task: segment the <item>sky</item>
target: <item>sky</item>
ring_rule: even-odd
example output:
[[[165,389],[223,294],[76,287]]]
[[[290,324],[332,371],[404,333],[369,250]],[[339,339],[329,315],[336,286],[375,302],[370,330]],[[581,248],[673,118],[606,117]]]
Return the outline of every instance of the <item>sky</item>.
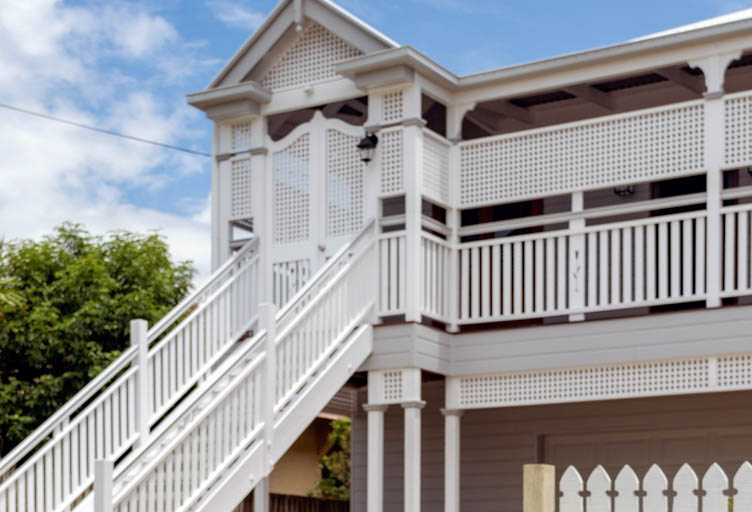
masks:
[[[211,123],[199,112],[186,105],[185,94],[202,90],[277,3],[271,0],[107,0],[0,0],[0,104],[10,105],[203,152],[210,152]],[[65,221],[78,222],[97,235],[118,229],[162,232],[176,260],[192,259],[202,279],[208,277],[210,264],[210,159],[91,132],[0,108],[0,239],[40,238]],[[626,41],[640,36],[752,6],[752,0],[632,0],[628,2],[577,1],[437,0],[342,0],[338,3],[400,44],[411,45],[455,73],[461,75]]]

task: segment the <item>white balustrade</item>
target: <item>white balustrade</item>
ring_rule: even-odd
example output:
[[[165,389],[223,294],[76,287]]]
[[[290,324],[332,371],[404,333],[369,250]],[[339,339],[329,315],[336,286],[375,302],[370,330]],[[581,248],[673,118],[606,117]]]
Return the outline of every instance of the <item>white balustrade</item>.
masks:
[[[278,447],[278,435],[292,444],[295,437],[286,432],[294,425],[285,425],[280,419],[300,402],[303,391],[327,370],[334,354],[365,319],[375,304],[373,297],[375,292],[376,244],[373,236],[363,237],[371,231],[371,225],[353,242],[344,248],[275,316],[275,329],[258,333],[215,372],[181,413],[153,439],[152,443],[131,456],[121,467],[115,469],[114,511],[168,510],[187,509],[214,491],[222,480],[232,474],[233,465],[256,456],[258,473],[251,476],[254,485],[268,474],[263,452],[265,443],[272,441],[276,453],[285,451],[287,447]],[[267,371],[276,376],[276,389],[269,389],[264,380]],[[274,399],[274,414],[269,416],[264,407],[268,399]],[[269,421],[273,421],[273,436],[264,434]],[[266,339],[268,332],[276,332],[270,340]],[[268,349],[276,346],[273,358]],[[247,474],[244,481],[251,483]]]
[[[460,323],[476,323],[590,312],[700,300],[705,296],[705,211],[590,226],[577,231],[561,230],[459,244],[460,276]],[[585,237],[584,254],[569,249],[577,237]],[[572,297],[584,292],[584,308],[570,303]]]
[[[451,253],[451,246],[447,241],[423,231],[421,239],[421,267],[422,271],[421,288],[421,314],[445,322],[449,322],[449,308],[451,300],[456,300],[449,282],[450,275]]]
[[[406,240],[404,231],[390,232],[380,235],[378,242],[379,262],[379,294],[378,311],[381,316],[404,314],[405,310],[405,291],[408,282],[405,274],[406,270]]]
[[[722,208],[723,244],[723,263],[722,296],[742,295],[752,293],[752,272],[750,267],[752,252],[752,203]]]
[[[603,466],[597,466],[590,474],[584,485],[582,477],[575,467],[569,466],[559,480],[558,512],[583,512],[586,506],[588,512],[630,512],[641,510],[648,512],[667,512],[670,508],[675,512],[740,512],[747,511],[752,503],[752,465],[748,462],[743,462],[731,480],[718,463],[711,464],[700,478],[689,464],[682,465],[675,474],[669,491],[669,481],[662,469],[657,465],[652,465],[642,479],[642,484],[633,469],[628,465],[624,466],[613,481]]]
[[[150,404],[147,426],[156,423],[216,363],[218,359],[252,324],[257,307],[258,273],[257,242],[251,242],[217,271],[205,285],[195,291],[149,330],[145,342],[153,346],[148,351],[147,390],[137,391],[138,347],[131,347],[2,461],[0,473],[9,475],[0,484],[0,508],[3,512],[66,509],[89,491],[94,479],[94,462],[98,459],[117,459],[142,441],[136,419],[144,401]]]

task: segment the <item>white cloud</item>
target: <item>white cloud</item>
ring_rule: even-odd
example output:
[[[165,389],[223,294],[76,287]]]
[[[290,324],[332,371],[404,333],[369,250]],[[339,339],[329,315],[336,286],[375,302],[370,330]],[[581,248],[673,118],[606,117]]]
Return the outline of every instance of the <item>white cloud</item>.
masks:
[[[253,10],[249,5],[251,0],[206,0],[207,7],[214,12],[214,16],[221,22],[230,27],[251,30],[255,30],[263,21],[265,17],[264,13]]]
[[[175,77],[174,70],[162,68],[160,62],[171,61],[176,69],[198,69],[212,61],[196,57],[198,45],[182,40],[176,29],[164,18],[134,4],[89,4],[70,6],[59,0],[29,0],[22,2],[0,2],[0,101],[166,143],[204,143],[207,136],[197,123],[203,116],[186,106],[181,92],[170,97],[160,93]],[[59,124],[0,108],[0,238],[39,238],[64,221],[79,222],[98,235],[117,228],[144,232],[158,228],[165,235],[176,259],[193,259],[202,277],[207,277],[210,265],[210,234],[202,200],[183,213],[169,213],[178,209],[172,204],[158,210],[136,204],[133,194],[148,194],[172,185],[186,175],[207,171],[209,160]],[[117,59],[131,65],[118,69]]]

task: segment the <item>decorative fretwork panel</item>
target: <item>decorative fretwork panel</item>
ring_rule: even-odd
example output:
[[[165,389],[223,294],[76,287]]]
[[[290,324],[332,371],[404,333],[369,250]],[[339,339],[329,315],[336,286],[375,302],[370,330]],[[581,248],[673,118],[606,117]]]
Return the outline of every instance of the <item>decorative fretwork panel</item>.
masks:
[[[620,184],[647,181],[673,176],[700,173],[704,168],[704,105],[699,102],[688,102],[679,106],[663,107],[646,112],[615,116],[604,119],[575,123],[518,134],[506,135],[464,143],[461,147],[461,203],[463,207],[525,199],[605,187]]]
[[[348,235],[357,231],[363,225],[363,166],[358,153],[357,145],[359,139],[355,136],[351,136],[330,128],[327,132],[327,172],[326,179],[327,223],[327,236],[336,237]]]
[[[383,372],[383,402],[397,402],[403,399],[403,378],[402,371],[396,370]]]
[[[272,91],[321,82],[336,77],[334,66],[338,62],[361,55],[362,52],[320,25],[311,23],[301,34],[297,40],[272,67],[261,80],[261,84]]]
[[[251,190],[251,162],[250,158],[236,159],[231,161],[231,220],[252,219],[253,215],[252,209]]]
[[[380,133],[381,143],[381,194],[396,194],[404,191],[404,174],[403,170],[404,166],[403,149],[404,143],[402,130],[397,130],[385,131]]]
[[[274,153],[273,157],[274,183],[274,243],[287,243],[303,241],[309,239],[310,227],[310,134],[304,134],[284,150]]]
[[[725,100],[725,164],[730,165],[749,165],[752,161],[752,95],[747,93],[743,96],[735,96]]]
[[[424,192],[428,197],[432,198],[441,203],[448,204],[449,200],[449,144],[430,132],[424,132],[423,141],[423,182]]]
[[[403,117],[403,91],[394,91],[383,94],[382,117],[383,122],[392,122],[401,120]]]
[[[275,304],[281,308],[290,301],[294,296],[305,284],[308,280],[311,274],[311,267],[309,259],[300,259],[298,260],[278,262],[273,264],[273,299]]]
[[[234,151],[250,150],[251,142],[251,122],[242,122],[240,123],[235,123],[231,125],[231,149]]]
[[[736,354],[726,356],[718,357],[718,386],[725,388],[747,388],[752,387],[752,354]]]
[[[685,393],[707,391],[711,388],[708,357],[691,359],[644,362],[563,369],[540,370],[493,375],[461,377],[460,385],[460,406],[470,408],[570,402]]]

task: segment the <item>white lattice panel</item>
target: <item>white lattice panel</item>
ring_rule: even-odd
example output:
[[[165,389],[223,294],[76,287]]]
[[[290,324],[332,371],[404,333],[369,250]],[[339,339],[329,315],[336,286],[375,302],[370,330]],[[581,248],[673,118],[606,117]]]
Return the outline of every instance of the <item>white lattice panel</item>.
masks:
[[[695,359],[643,362],[636,363],[510,373],[506,374],[462,377],[460,381],[460,406],[465,408],[524,405],[583,401],[686,393],[706,391],[710,389],[708,357]]]
[[[382,113],[382,118],[383,122],[392,122],[401,120],[403,117],[403,91],[394,91],[383,94]]]
[[[236,159],[231,161],[231,220],[249,219],[253,218],[251,194],[251,162],[250,158]]]
[[[312,24],[302,31],[300,36],[263,77],[261,81],[263,86],[273,91],[321,82],[336,77],[334,66],[338,62],[361,55],[362,52],[318,24]]]
[[[303,287],[308,280],[311,274],[310,259],[298,259],[298,260],[275,262],[273,265],[273,301],[280,309]]]
[[[402,129],[398,130],[386,131],[379,134],[380,138],[381,154],[381,194],[396,194],[404,191],[404,180],[403,169],[404,165],[403,150],[404,142]]]
[[[736,355],[722,356],[717,359],[718,369],[718,386],[722,388],[729,388],[752,387],[752,354],[738,354]]]
[[[619,184],[646,181],[669,176],[698,173],[704,169],[704,107],[701,102],[688,102],[680,105],[633,114],[621,115],[599,120],[575,123],[518,134],[506,135],[461,144],[461,202],[463,207],[496,203],[605,187]]]
[[[752,95],[746,95],[733,97],[725,100],[725,161],[727,165],[747,165],[752,163]]]
[[[428,132],[424,132],[423,143],[423,186],[425,195],[443,204],[448,204],[449,200],[449,145],[438,137]]]
[[[386,371],[383,376],[383,402],[397,402],[403,399],[403,384],[402,371],[398,370]]]
[[[240,123],[231,124],[231,149],[234,151],[249,150],[251,145],[251,122],[242,122]]]
[[[274,153],[273,158],[274,186],[274,243],[287,243],[303,241],[309,239],[310,225],[310,134],[304,134],[284,150]]]
[[[363,173],[364,167],[361,161],[357,147],[359,137],[351,136],[334,129],[327,129],[327,173],[326,177],[327,215],[327,236],[332,237],[344,236],[355,232],[360,229],[363,223]]]

